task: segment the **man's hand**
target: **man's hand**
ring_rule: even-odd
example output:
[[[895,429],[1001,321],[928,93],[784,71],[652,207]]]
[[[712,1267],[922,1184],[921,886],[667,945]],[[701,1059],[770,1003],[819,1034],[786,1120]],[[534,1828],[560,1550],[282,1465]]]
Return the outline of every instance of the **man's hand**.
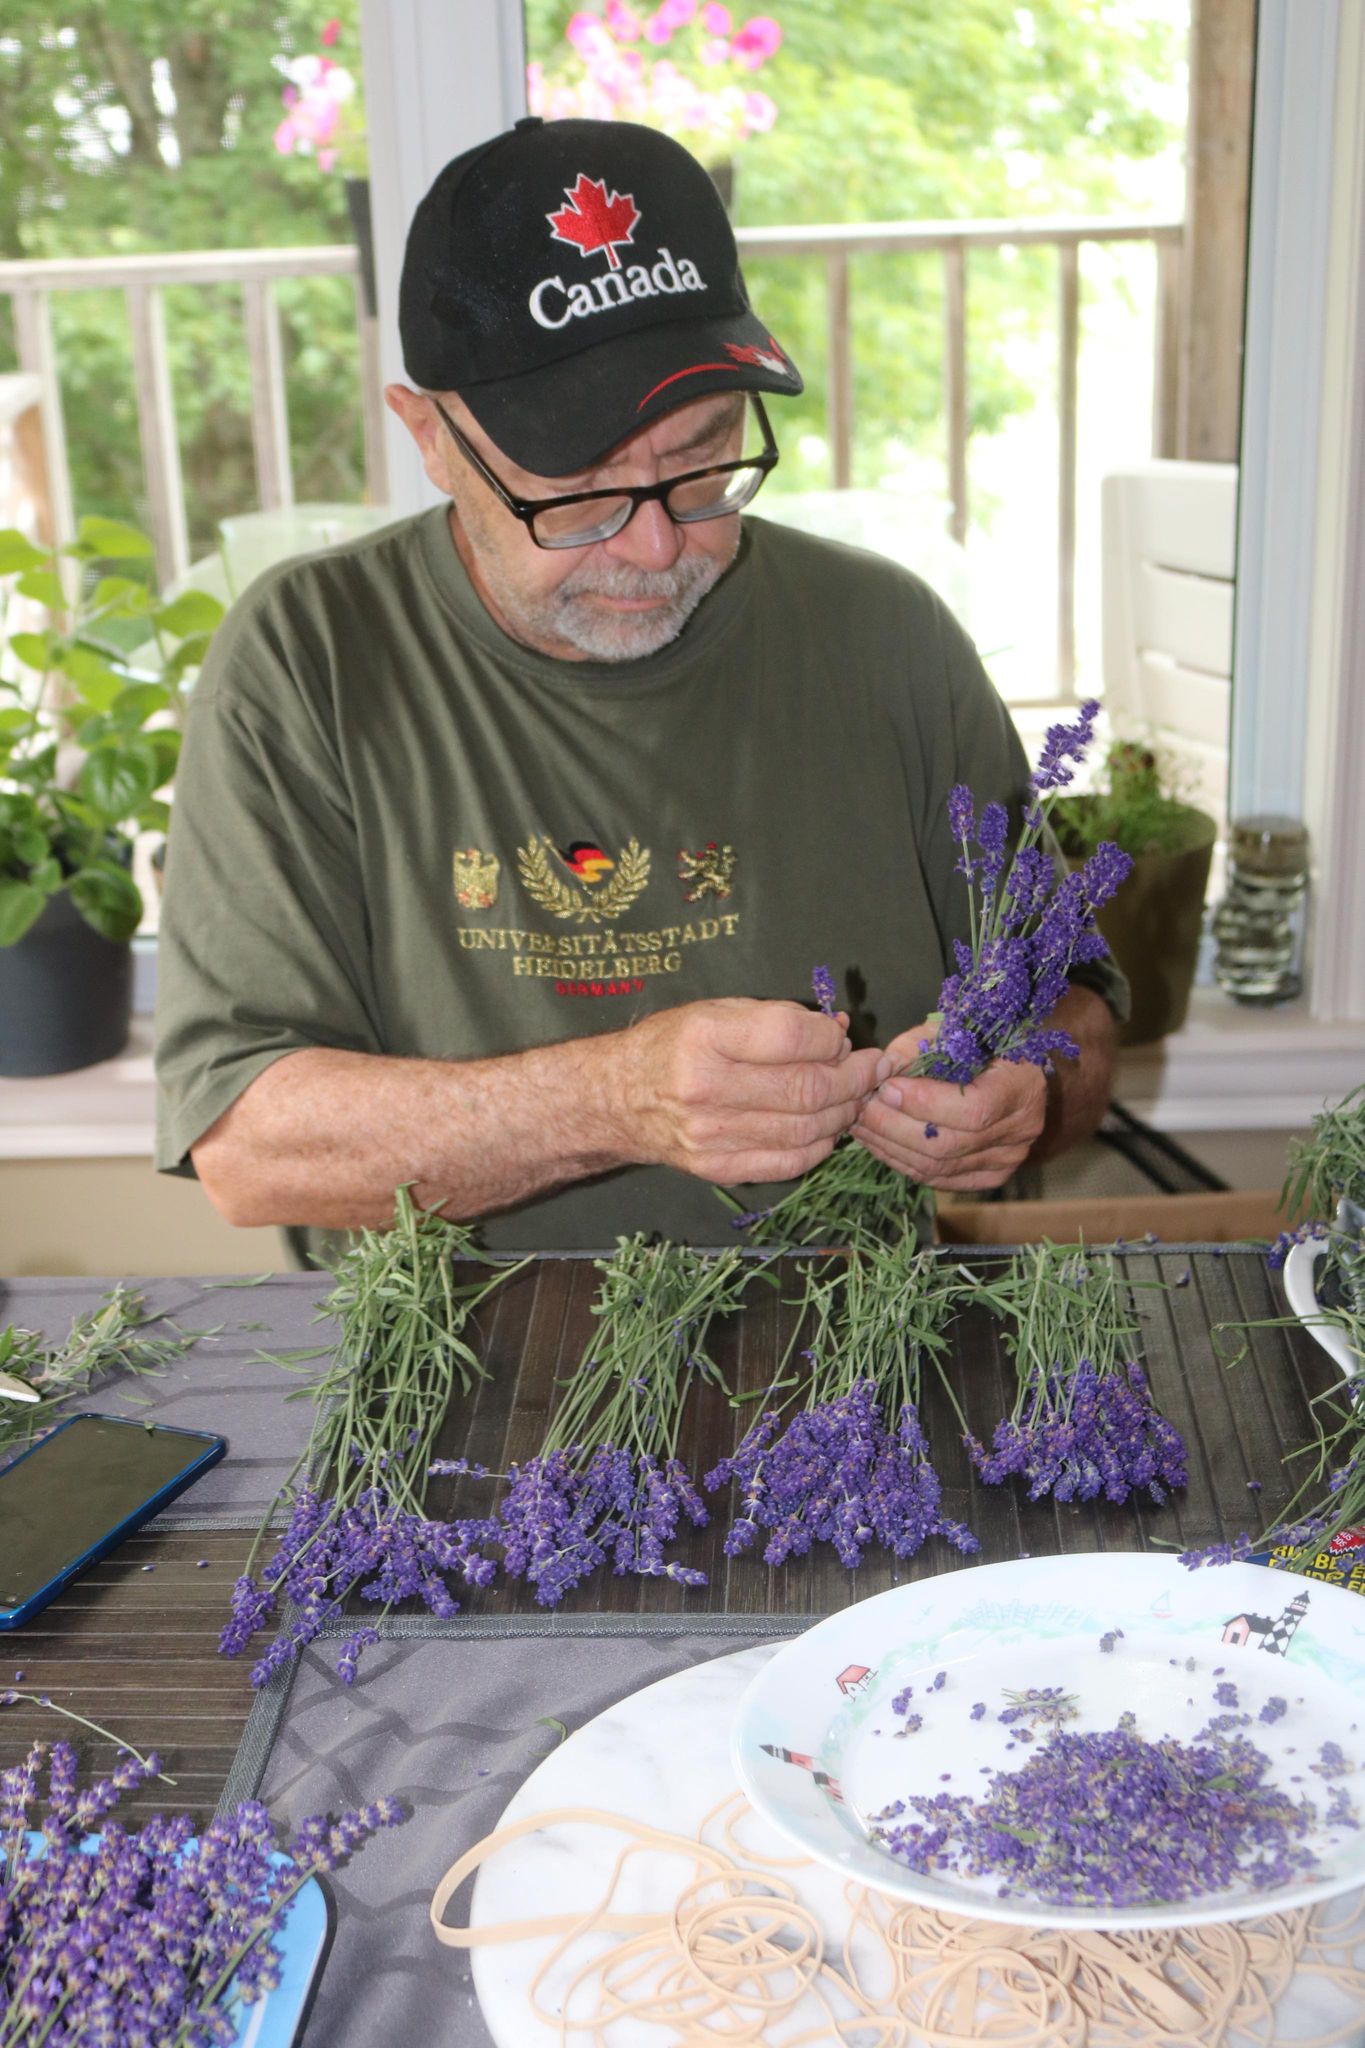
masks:
[[[964,1088],[955,1083],[905,1075],[886,1081],[863,1109],[854,1127],[855,1136],[879,1159],[896,1170],[937,1190],[989,1189],[1004,1183],[1023,1161],[1043,1132],[1047,1108],[1047,1083],[1039,1067],[996,1061]],[[887,1050],[898,1065],[917,1059],[922,1038],[932,1037],[933,1027],[927,1022],[893,1040]],[[937,1136],[927,1135],[928,1125],[936,1127]]]
[[[893,1061],[875,1047],[854,1053],[848,1043],[845,1017],[828,1017],[791,1002],[724,998],[685,1004],[647,1017],[616,1040],[610,1113],[626,1155],[637,1162],[665,1164],[721,1184],[786,1180],[797,1177],[824,1159],[855,1120],[874,1087],[893,1070]]]
[[[1115,1018],[1102,998],[1086,987],[1072,986],[1044,1021],[1050,1027],[1068,1031],[1078,1046],[1079,1058],[1058,1060],[1049,1078],[1031,1064],[996,1061],[967,1086],[902,1075],[885,1083],[854,1125],[854,1135],[881,1161],[934,1188],[946,1190],[983,1189],[1001,1185],[1026,1157],[1050,1158],[1090,1135],[1103,1119],[1108,1102],[1116,1038]],[[887,1049],[898,1064],[912,1064],[933,1027],[927,1022],[898,1036]],[[938,1136],[928,1137],[927,1124],[935,1125]]]

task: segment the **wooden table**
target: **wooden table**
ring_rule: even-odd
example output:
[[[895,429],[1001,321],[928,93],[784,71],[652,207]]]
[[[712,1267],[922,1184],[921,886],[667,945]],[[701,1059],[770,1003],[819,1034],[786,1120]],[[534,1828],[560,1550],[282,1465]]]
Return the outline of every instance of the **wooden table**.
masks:
[[[1289,1498],[1282,1456],[1311,1433],[1307,1401],[1331,1377],[1315,1341],[1297,1327],[1252,1332],[1248,1360],[1229,1372],[1214,1349],[1213,1325],[1284,1314],[1277,1287],[1257,1252],[1157,1247],[1124,1255],[1132,1281],[1192,1279],[1167,1291],[1137,1289],[1146,1365],[1159,1405],[1185,1436],[1191,1468],[1188,1490],[1165,1508],[1097,1502],[1069,1507],[1024,1501],[1016,1486],[983,1487],[971,1471],[947,1402],[932,1384],[924,1411],[949,1514],[967,1522],[981,1540],[980,1563],[1049,1552],[1094,1553],[1155,1546],[1163,1536],[1183,1549],[1266,1525]],[[104,1725],[139,1748],[157,1747],[177,1786],[155,1785],[120,1809],[129,1815],[184,1807],[202,1821],[211,1814],[236,1749],[251,1698],[247,1658],[226,1663],[215,1649],[231,1588],[247,1554],[250,1532],[147,1529],[75,1584],[32,1623],[0,1643],[0,1689],[16,1682]],[[591,1259],[545,1257],[509,1280],[485,1313],[481,1344],[490,1379],[451,1411],[439,1448],[442,1456],[466,1455],[499,1471],[537,1451],[557,1383],[583,1353],[597,1278]],[[830,1551],[771,1570],[756,1551],[731,1561],[721,1551],[728,1516],[724,1498],[710,1526],[679,1541],[675,1555],[708,1571],[709,1587],[691,1593],[671,1583],[599,1575],[565,1599],[559,1617],[717,1615],[792,1618],[822,1615],[903,1579],[970,1567],[973,1562],[936,1540],[905,1564],[872,1553],[855,1576]],[[968,1311],[955,1327],[952,1371],[971,1427],[986,1437],[1008,1405],[1009,1371],[999,1328],[984,1311]],[[761,1390],[780,1355],[792,1318],[777,1289],[761,1287],[713,1348],[718,1365],[741,1393]],[[761,1404],[735,1409],[703,1387],[692,1404],[683,1451],[696,1475],[710,1468]],[[18,1760],[34,1737],[73,1732],[55,1716],[22,1704],[0,1711],[0,1767]],[[433,1514],[488,1512],[488,1484],[460,1480],[432,1487]],[[522,1588],[497,1586],[464,1601],[468,1619],[539,1612]],[[113,1762],[109,1744],[81,1737],[82,1764],[101,1773]],[[271,1289],[235,1298],[269,1323]],[[556,1615],[535,1622],[553,1634]],[[269,1328],[254,1341],[270,1350]]]

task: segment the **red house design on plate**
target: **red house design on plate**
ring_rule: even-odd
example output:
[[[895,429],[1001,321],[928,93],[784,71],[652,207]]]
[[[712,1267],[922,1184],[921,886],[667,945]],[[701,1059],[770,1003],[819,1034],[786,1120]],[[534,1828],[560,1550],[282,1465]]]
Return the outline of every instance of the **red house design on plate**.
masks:
[[[864,1688],[872,1675],[872,1668],[854,1664],[846,1667],[836,1678],[836,1683],[841,1693],[848,1695]]]
[[[1309,1596],[1301,1591],[1274,1620],[1265,1616],[1243,1613],[1228,1620],[1223,1627],[1222,1642],[1234,1647],[1245,1647],[1253,1636],[1259,1637],[1258,1648],[1271,1654],[1286,1655],[1294,1634],[1308,1608]]]

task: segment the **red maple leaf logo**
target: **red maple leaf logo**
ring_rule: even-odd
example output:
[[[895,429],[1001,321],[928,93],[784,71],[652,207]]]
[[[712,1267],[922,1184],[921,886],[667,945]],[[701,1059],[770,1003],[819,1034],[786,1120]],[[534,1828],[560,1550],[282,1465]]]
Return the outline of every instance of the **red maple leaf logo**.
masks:
[[[583,255],[604,249],[611,269],[619,269],[620,264],[613,245],[633,240],[633,228],[641,216],[631,196],[613,191],[609,199],[604,181],[594,181],[581,172],[573,189],[564,188],[568,206],[547,214],[555,238],[577,246]]]
[[[727,351],[737,362],[764,367],[775,372],[786,372],[787,365],[777,344],[770,337],[767,351],[753,345],[725,344]]]

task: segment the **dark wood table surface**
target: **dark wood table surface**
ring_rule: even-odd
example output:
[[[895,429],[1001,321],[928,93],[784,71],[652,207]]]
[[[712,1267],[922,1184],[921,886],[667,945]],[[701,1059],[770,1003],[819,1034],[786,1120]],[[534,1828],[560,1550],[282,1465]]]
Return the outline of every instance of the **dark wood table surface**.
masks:
[[[924,1414],[949,1514],[968,1523],[982,1544],[974,1560],[936,1539],[903,1564],[873,1552],[855,1575],[827,1550],[770,1570],[757,1550],[732,1561],[722,1555],[729,1497],[722,1495],[710,1526],[680,1539],[674,1554],[710,1574],[703,1591],[600,1573],[563,1602],[562,1616],[654,1614],[803,1617],[827,1613],[899,1580],[1032,1554],[1196,1546],[1268,1524],[1290,1496],[1283,1454],[1310,1434],[1308,1399],[1332,1377],[1314,1340],[1299,1328],[1253,1330],[1248,1357],[1231,1370],[1223,1360],[1242,1340],[1214,1327],[1284,1315],[1283,1301],[1258,1252],[1160,1246],[1122,1255],[1141,1316],[1143,1356],[1158,1403],[1183,1434],[1189,1453],[1189,1487],[1167,1505],[1026,1503],[1016,1484],[985,1488],[971,1471],[948,1404],[930,1376]],[[142,1750],[155,1746],[177,1785],[154,1784],[119,1809],[130,1820],[156,1808],[210,1816],[235,1753],[250,1702],[249,1658],[226,1662],[216,1650],[231,1588],[247,1554],[250,1532],[148,1529],[92,1570],[27,1626],[0,1639],[0,1690],[17,1683],[107,1727]],[[545,1257],[507,1281],[484,1314],[480,1340],[491,1378],[452,1409],[439,1448],[444,1456],[468,1455],[497,1471],[537,1451],[558,1381],[577,1363],[590,1333],[597,1275],[590,1259]],[[986,1438],[1008,1406],[1013,1383],[999,1325],[984,1311],[968,1310],[954,1326],[951,1372],[972,1429]],[[738,1392],[758,1391],[770,1377],[792,1323],[788,1286],[753,1289],[750,1303],[713,1344],[716,1362]],[[700,1388],[687,1418],[684,1452],[697,1475],[710,1468],[762,1404],[735,1409],[710,1389]],[[18,1760],[35,1736],[76,1735],[85,1768],[102,1774],[114,1760],[111,1746],[21,1702],[0,1711],[0,1768]],[[434,1514],[488,1512],[486,1482],[438,1482],[429,1501]],[[470,1616],[540,1613],[523,1589],[498,1586],[464,1600]]]

